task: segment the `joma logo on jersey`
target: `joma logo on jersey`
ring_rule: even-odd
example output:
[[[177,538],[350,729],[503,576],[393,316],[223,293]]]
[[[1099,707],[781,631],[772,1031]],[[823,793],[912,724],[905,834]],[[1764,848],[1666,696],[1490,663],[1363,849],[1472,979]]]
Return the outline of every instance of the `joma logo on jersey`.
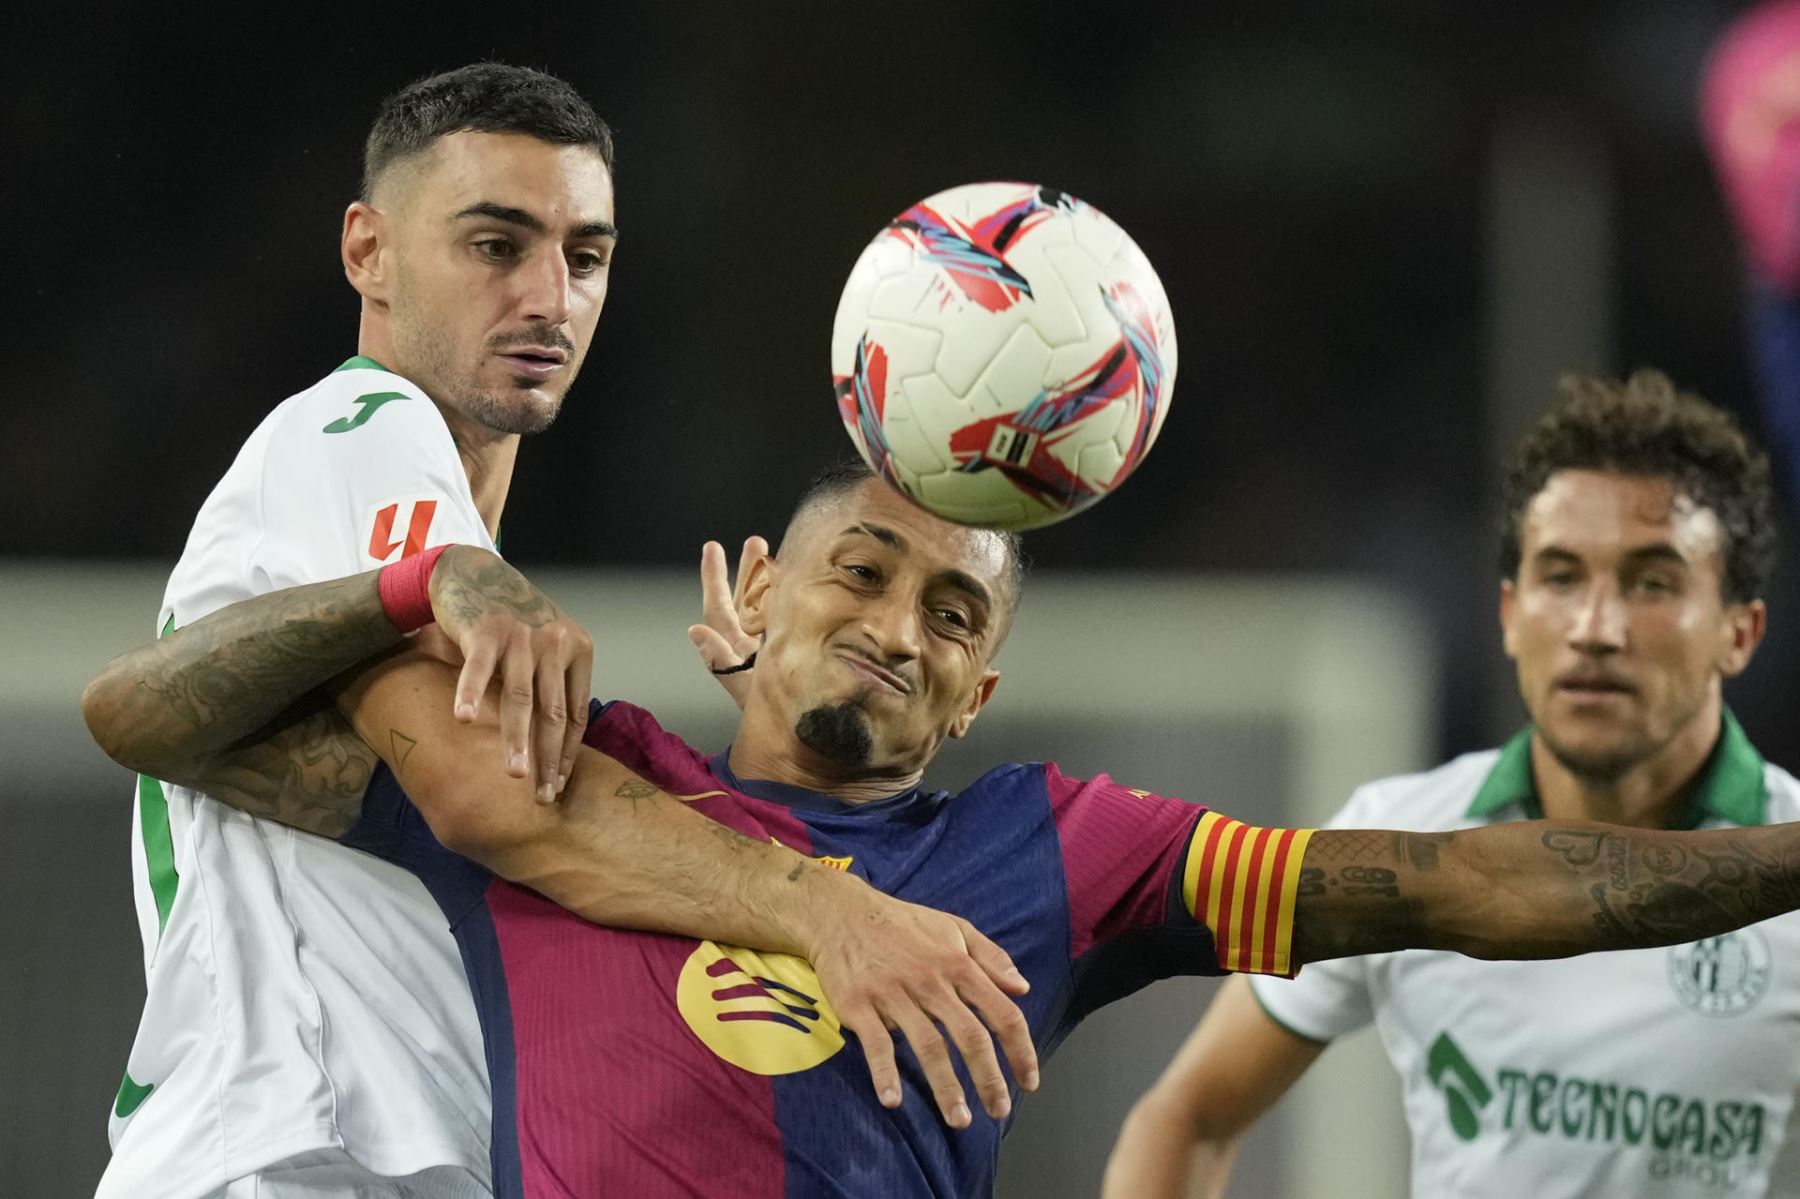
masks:
[[[431,525],[434,519],[438,503],[436,498],[414,497],[392,501],[373,509],[369,523],[370,533],[367,549],[368,556],[375,562],[387,562],[398,552],[398,558],[411,557],[426,548]],[[396,529],[405,530],[396,538]],[[403,516],[405,524],[399,524]]]
[[[406,394],[392,391],[364,394],[353,401],[360,407],[353,416],[337,418],[324,426],[322,431],[327,434],[339,434],[349,432],[366,424],[382,406],[391,401],[409,399]]]
[[[1430,1081],[1445,1094],[1451,1128],[1462,1140],[1474,1140],[1481,1130],[1481,1118],[1488,1108],[1501,1129],[1581,1141],[1644,1147],[1669,1157],[1656,1159],[1651,1172],[1659,1177],[1687,1171],[1676,1164],[1681,1157],[1717,1163],[1759,1155],[1765,1116],[1761,1103],[1733,1100],[1714,1101],[1612,1082],[1502,1066],[1491,1084],[1447,1034],[1440,1035],[1429,1050],[1426,1069]]]

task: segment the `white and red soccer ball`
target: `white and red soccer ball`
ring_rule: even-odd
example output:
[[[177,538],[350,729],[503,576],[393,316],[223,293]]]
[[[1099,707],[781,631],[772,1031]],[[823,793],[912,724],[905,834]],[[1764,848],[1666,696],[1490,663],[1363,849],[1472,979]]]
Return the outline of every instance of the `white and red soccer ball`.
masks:
[[[1139,247],[1102,212],[1062,192],[1026,183],[977,183],[946,190],[916,204],[889,223],[859,257],[839,302],[832,337],[832,364],[840,414],[862,456],[876,472],[926,509],[960,523],[1018,530],[1046,525],[1081,511],[1114,490],[1144,458],[1166,418],[1177,366],[1176,342],[1164,288]]]

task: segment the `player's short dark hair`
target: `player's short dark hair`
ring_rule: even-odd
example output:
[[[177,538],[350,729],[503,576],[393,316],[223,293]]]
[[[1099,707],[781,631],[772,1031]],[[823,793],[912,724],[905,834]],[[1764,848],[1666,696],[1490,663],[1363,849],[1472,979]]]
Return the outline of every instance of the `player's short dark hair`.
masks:
[[[823,504],[834,501],[860,487],[864,482],[876,478],[875,472],[860,458],[838,461],[823,468],[812,477],[795,504],[784,538],[788,536],[806,513]],[[1016,613],[1029,563],[1019,533],[996,529],[988,531],[1000,540],[1006,553],[1007,569],[1003,580],[1007,593],[1007,622]]]
[[[485,61],[414,81],[384,100],[365,143],[361,198],[367,202],[379,177],[396,162],[422,152],[441,137],[458,132],[521,133],[555,145],[586,145],[598,153],[610,173],[614,162],[613,132],[567,81],[533,69]]]
[[[1520,568],[1523,513],[1553,475],[1564,470],[1595,470],[1668,480],[1680,496],[1713,512],[1723,529],[1721,597],[1729,604],[1760,598],[1773,568],[1775,550],[1769,461],[1729,414],[1695,395],[1681,391],[1660,371],[1641,369],[1624,380],[1566,375],[1559,383],[1560,400],[1526,437],[1505,476],[1499,565],[1505,578],[1516,579]]]

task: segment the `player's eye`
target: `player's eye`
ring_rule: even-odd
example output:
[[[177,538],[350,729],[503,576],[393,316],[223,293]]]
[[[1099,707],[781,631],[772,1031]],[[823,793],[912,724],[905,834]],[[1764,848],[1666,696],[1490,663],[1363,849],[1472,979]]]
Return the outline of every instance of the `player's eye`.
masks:
[[[947,624],[960,630],[965,630],[971,627],[971,623],[966,613],[959,609],[953,607],[936,609],[936,615]]]
[[[474,247],[479,255],[491,261],[498,262],[508,261],[516,256],[516,246],[507,238],[489,238],[475,242]]]
[[[577,251],[569,256],[571,271],[578,276],[590,276],[604,270],[609,264],[608,258],[594,251]]]
[[[847,563],[843,568],[846,572],[863,582],[875,583],[880,581],[880,572],[872,566],[860,563]]]

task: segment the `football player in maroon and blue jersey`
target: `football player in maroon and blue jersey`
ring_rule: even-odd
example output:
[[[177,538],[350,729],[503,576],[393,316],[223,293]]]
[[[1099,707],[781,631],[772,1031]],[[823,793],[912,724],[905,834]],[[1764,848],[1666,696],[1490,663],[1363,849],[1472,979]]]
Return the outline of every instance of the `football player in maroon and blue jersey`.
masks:
[[[408,865],[426,881],[456,932],[484,1027],[494,1096],[493,1187],[501,1195],[940,1196],[989,1194],[1014,1094],[987,1102],[984,1119],[938,1088],[949,1128],[920,1096],[926,1065],[950,1052],[916,1007],[893,1015],[910,1090],[871,1095],[861,1060],[883,1055],[881,1020],[846,1038],[846,1008],[867,1002],[852,986],[828,1003],[819,981],[836,963],[744,949],[722,941],[600,927],[537,893],[558,882],[551,868],[510,882],[446,849],[452,823],[427,816],[467,804],[497,805],[519,822],[552,822],[604,801],[690,804],[744,844],[774,840],[897,898],[953,913],[990,933],[1031,983],[1019,1006],[1045,1056],[1088,1012],[1161,976],[1231,970],[1289,974],[1304,961],[1417,946],[1495,957],[1536,957],[1693,940],[1800,906],[1800,828],[1668,833],[1541,821],[1438,834],[1254,829],[1198,806],[1095,779],[1071,780],[1050,763],[1002,764],[957,796],[924,788],[921,776],[945,738],[964,736],[996,688],[993,657],[1018,606],[1017,542],[935,519],[862,470],[830,474],[804,498],[776,554],[749,562],[738,605],[744,633],[761,639],[734,743],[710,757],[661,729],[650,714],[621,701],[597,707],[561,806],[533,804],[528,783],[506,780],[487,734],[450,717],[456,666],[422,645],[377,662],[337,689],[340,707],[387,764],[344,808],[358,817],[345,840]],[[152,647],[159,684],[225,665],[283,619],[290,593],[245,602]],[[381,614],[377,583],[345,579],[341,613],[314,621],[308,651],[320,657],[334,619],[363,630]],[[472,596],[438,597],[433,605],[441,625],[462,621]],[[486,586],[515,596],[528,585],[495,559]],[[973,1017],[944,1031],[959,1046],[982,1032]],[[310,686],[263,656],[260,676]],[[128,680],[146,668],[131,656],[108,670]],[[986,1097],[994,1078],[966,1078]]]

